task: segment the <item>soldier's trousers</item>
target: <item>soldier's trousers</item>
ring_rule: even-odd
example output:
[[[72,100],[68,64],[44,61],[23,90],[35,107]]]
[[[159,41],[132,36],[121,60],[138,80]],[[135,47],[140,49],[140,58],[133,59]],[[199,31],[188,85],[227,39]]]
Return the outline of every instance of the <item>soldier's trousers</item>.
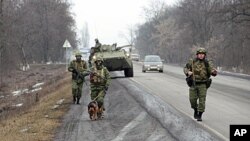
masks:
[[[197,108],[199,112],[204,112],[205,110],[206,95],[207,91],[206,84],[197,84],[195,85],[197,86],[193,87],[194,86],[190,87],[189,92],[189,98],[191,106],[191,108],[195,109]]]
[[[83,81],[82,83],[78,83],[74,80],[72,80],[72,91],[73,97],[81,98],[82,94]]]
[[[91,100],[96,100],[98,104],[99,107],[103,107],[104,109],[104,102],[105,92],[104,88],[100,87],[91,87]]]

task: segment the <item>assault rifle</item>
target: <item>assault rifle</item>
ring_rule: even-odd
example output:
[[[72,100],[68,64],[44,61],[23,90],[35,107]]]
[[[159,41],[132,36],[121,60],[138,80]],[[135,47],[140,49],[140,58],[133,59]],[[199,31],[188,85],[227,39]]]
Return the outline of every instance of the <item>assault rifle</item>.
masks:
[[[189,87],[194,86],[195,88],[196,85],[195,80],[194,71],[193,64],[194,66],[194,62],[192,59],[192,65],[191,63],[192,67],[191,65],[192,73],[192,75],[188,76],[187,76],[186,80],[187,84]]]
[[[86,70],[86,73],[88,73],[88,75],[92,74],[106,81],[107,79],[102,76],[91,70]]]
[[[76,76],[75,80],[76,78],[76,80],[80,79],[84,80],[85,77],[89,75],[88,71],[85,73],[81,74],[77,69],[73,68],[73,72],[72,70],[73,74],[77,75]]]

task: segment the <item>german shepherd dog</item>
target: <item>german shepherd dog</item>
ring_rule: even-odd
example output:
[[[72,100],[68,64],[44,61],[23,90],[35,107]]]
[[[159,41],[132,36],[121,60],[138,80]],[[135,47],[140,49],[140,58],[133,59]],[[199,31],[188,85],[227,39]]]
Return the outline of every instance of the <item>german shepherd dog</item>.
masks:
[[[89,118],[92,120],[97,120],[98,116],[97,113],[98,115],[99,109],[97,101],[92,101],[88,104],[88,108]]]

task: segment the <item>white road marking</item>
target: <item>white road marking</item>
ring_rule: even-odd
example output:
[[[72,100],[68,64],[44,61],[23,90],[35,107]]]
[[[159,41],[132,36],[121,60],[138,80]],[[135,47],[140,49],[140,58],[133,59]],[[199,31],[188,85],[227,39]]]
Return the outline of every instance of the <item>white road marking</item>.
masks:
[[[140,123],[141,123],[146,116],[146,112],[141,112],[140,115],[139,115],[132,121],[125,126],[124,127],[120,132],[118,136],[114,139],[111,141],[122,141],[125,135],[132,129]]]

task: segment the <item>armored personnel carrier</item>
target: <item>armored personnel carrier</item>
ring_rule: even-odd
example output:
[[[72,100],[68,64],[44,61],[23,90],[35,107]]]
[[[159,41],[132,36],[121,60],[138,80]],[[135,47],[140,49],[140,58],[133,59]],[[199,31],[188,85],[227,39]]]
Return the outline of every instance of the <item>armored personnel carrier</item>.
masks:
[[[133,65],[131,57],[130,58],[131,52],[131,46],[129,45],[118,47],[117,48],[116,44],[112,44],[114,45],[101,45],[100,50],[99,52],[95,52],[93,58],[94,59],[98,57],[99,57],[103,58],[104,64],[105,67],[110,71],[124,71],[125,78],[126,77],[133,77]]]

